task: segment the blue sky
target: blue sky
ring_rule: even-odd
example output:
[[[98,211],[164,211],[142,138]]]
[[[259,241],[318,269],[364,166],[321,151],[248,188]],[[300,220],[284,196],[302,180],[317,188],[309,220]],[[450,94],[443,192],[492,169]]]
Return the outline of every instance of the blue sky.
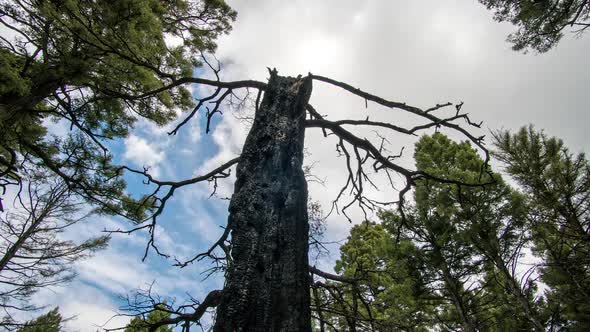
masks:
[[[228,1],[239,13],[233,32],[220,40],[217,56],[223,64],[222,80],[254,79],[266,81],[268,67],[276,67],[281,74],[294,76],[311,72],[344,81],[390,99],[426,108],[442,102],[466,102],[463,108],[477,121],[484,120],[484,127],[474,133],[490,136],[488,131],[501,128],[514,130],[531,122],[551,135],[561,137],[572,150],[588,152],[587,125],[590,121],[587,109],[587,87],[590,82],[590,69],[586,62],[590,47],[587,36],[577,39],[568,36],[556,49],[539,56],[515,53],[505,41],[513,26],[493,22],[491,13],[475,1],[335,1]],[[173,262],[150,253],[146,262],[140,262],[148,238],[142,232],[129,235],[115,235],[108,249],[77,265],[79,277],[67,286],[41,292],[33,299],[38,303],[60,306],[66,315],[78,315],[67,326],[72,331],[94,331],[118,310],[122,303],[119,296],[155,281],[154,289],[162,295],[182,301],[188,298],[186,292],[199,299],[212,289],[221,287],[223,281],[217,276],[203,282],[201,272],[211,266],[205,262],[182,269],[171,266]],[[177,180],[201,174],[238,155],[249,126],[231,110],[225,108],[223,117],[215,117],[212,133],[205,135],[203,114],[197,115],[175,137],[165,134],[175,124],[162,128],[140,121],[127,139],[110,144],[116,161],[138,168],[151,165],[151,173],[162,180]],[[206,249],[221,233],[227,217],[227,201],[208,197],[211,189],[206,183],[179,189],[160,218],[156,242],[165,251],[185,259]],[[335,139],[324,140],[319,131],[310,129],[306,136],[307,165],[314,164],[313,172],[326,184],[310,183],[310,196],[327,210],[346,179],[342,160],[336,157]],[[371,105],[366,109],[364,101],[317,82],[310,102],[331,120],[347,118],[380,120],[400,125],[414,124],[416,120],[403,114]],[[93,217],[65,235],[73,239],[85,238],[103,230],[130,227],[127,222],[111,217]],[[351,225],[341,215],[334,214],[329,217],[326,241],[344,240]],[[411,166],[413,138],[387,134],[393,155],[404,145],[406,150],[402,165]],[[148,189],[137,176],[128,176],[128,192],[139,195]],[[218,192],[220,197],[232,195],[233,178],[221,182]],[[386,200],[397,194],[394,189],[369,192],[375,199]],[[336,249],[318,264],[327,271],[331,268],[338,253]],[[376,139],[374,132],[354,129],[358,136]],[[364,217],[360,211],[352,210],[353,222],[360,222]],[[109,322],[110,327],[125,324],[125,319],[117,318]],[[207,91],[195,85],[194,93],[199,96]]]

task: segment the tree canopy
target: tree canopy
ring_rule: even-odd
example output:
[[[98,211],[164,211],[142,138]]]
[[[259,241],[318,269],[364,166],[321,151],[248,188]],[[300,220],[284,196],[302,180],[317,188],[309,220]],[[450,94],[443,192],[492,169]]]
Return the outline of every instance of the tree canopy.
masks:
[[[312,294],[325,305],[322,318],[315,316],[323,330],[342,329],[365,331],[456,329],[467,331],[565,330],[582,331],[588,328],[588,315],[586,298],[589,264],[587,260],[587,181],[588,165],[584,155],[572,155],[559,139],[548,137],[528,126],[513,134],[506,131],[495,133],[496,155],[506,166],[506,172],[521,185],[522,193],[510,188],[497,173],[490,173],[495,182],[480,187],[468,188],[422,180],[416,186],[413,206],[402,216],[396,211],[381,212],[379,224],[366,221],[353,227],[347,241],[341,248],[341,256],[334,269],[346,279],[326,284],[316,284]],[[416,145],[415,159],[418,169],[444,172],[455,178],[481,177],[482,161],[467,143],[456,143],[441,134],[422,137]]]
[[[62,321],[62,317],[59,312],[59,308],[57,307],[47,313],[40,316],[26,323],[21,327],[17,329],[17,332],[63,332]]]
[[[129,323],[123,332],[171,332],[174,330],[170,327],[166,326],[162,326],[158,327],[154,330],[149,330],[148,327],[152,324],[157,323],[170,318],[170,314],[165,311],[161,310],[156,310],[149,313],[146,317],[138,316],[134,317]]]
[[[341,247],[341,258],[334,268],[359,285],[346,290],[360,298],[369,305],[349,312],[355,312],[365,323],[355,327],[360,331],[375,328],[382,331],[393,330],[425,331],[433,329],[460,329],[465,331],[488,330],[500,331],[535,327],[527,322],[530,299],[525,295],[511,268],[518,263],[520,246],[524,240],[523,199],[508,188],[497,174],[484,171],[485,164],[467,142],[457,143],[438,133],[431,136],[424,136],[416,143],[415,158],[417,169],[463,182],[479,181],[487,184],[477,187],[465,187],[423,179],[416,183],[413,205],[406,206],[403,215],[397,211],[381,212],[382,224],[364,222],[354,227],[346,244]],[[366,288],[371,292],[359,291]],[[506,319],[507,314],[514,319]],[[517,307],[506,304],[515,303]]]
[[[571,153],[561,140],[538,131],[531,126],[515,133],[499,132],[494,137],[497,148],[496,157],[506,164],[506,170],[519,184],[527,196],[530,207],[527,217],[533,241],[532,248],[544,261],[540,271],[541,278],[549,287],[546,300],[551,317],[551,325],[580,330],[588,329],[590,325],[590,307],[587,300],[590,288],[590,164],[583,153],[577,154]]]
[[[507,21],[516,26],[518,30],[508,36],[508,41],[513,44],[513,49],[519,51],[533,50],[542,53],[546,52],[555,47],[564,35],[564,30],[571,29],[573,34],[581,35],[590,25],[590,2],[586,0],[568,0],[562,1],[538,0],[523,0],[519,1],[505,0],[478,0],[494,13],[494,19],[500,22]]]
[[[187,111],[193,104],[191,94],[185,85],[193,76],[193,71],[203,64],[201,54],[216,50],[215,38],[229,31],[237,14],[221,0],[183,1],[90,1],[82,0],[48,1],[9,0],[0,2],[0,22],[11,34],[0,39],[0,186],[4,189],[8,185],[20,182],[22,169],[39,163],[66,181],[68,187],[105,212],[121,214],[138,221],[152,202],[136,201],[125,195],[121,169],[112,165],[112,157],[105,145],[109,140],[125,136],[139,118],[161,125],[176,117],[177,112]],[[46,137],[48,120],[70,127],[66,137]]]

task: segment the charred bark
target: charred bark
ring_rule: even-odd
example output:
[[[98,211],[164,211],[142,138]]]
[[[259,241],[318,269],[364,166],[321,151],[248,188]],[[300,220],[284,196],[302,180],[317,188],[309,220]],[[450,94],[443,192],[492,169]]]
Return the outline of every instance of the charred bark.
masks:
[[[214,331],[311,331],[308,259],[308,238],[307,187],[302,168],[305,122],[305,111],[312,89],[311,78],[281,77],[273,70],[260,106],[257,110],[252,128],[245,142],[238,166],[234,193],[230,203],[228,225],[231,229],[231,263],[228,268],[221,302],[218,306]]]

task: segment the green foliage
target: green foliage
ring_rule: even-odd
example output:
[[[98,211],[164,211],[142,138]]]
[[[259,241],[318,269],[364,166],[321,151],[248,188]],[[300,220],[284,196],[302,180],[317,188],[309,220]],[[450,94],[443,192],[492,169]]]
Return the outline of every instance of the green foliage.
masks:
[[[23,59],[5,49],[0,49],[0,95],[10,95],[23,96],[27,94],[30,89],[31,82],[18,74],[18,69],[23,67]]]
[[[368,309],[359,309],[355,323],[368,321],[364,312],[371,311],[378,330],[460,329],[466,331],[484,330],[488,331],[551,330],[584,331],[590,327],[588,298],[590,283],[590,209],[590,165],[583,154],[573,155],[557,138],[550,138],[529,126],[515,133],[499,132],[495,133],[496,157],[506,165],[506,170],[519,184],[523,193],[512,190],[499,175],[483,168],[483,162],[467,143],[456,143],[441,134],[422,137],[416,145],[415,156],[417,169],[433,176],[457,181],[464,184],[441,183],[425,177],[415,182],[415,206],[406,206],[404,218],[397,212],[381,212],[382,224],[365,222],[353,228],[346,244],[342,246],[341,257],[336,266],[336,271],[359,282],[357,295],[372,306]],[[524,272],[521,260],[522,248],[530,248],[542,262],[539,268]],[[547,288],[541,292],[531,271],[536,271]],[[352,287],[345,298],[353,308],[354,291]],[[422,313],[421,319],[404,324],[416,312]],[[351,320],[334,320],[342,327]]]
[[[46,314],[40,316],[28,322],[17,330],[17,332],[59,332],[63,331],[61,325],[62,321],[62,317],[59,312],[59,308],[57,307],[50,311]]]
[[[359,280],[356,293],[371,307],[367,310],[360,305],[357,311],[357,330],[369,330],[366,317],[372,317],[377,330],[383,331],[398,330],[418,331],[458,329],[469,331],[481,330],[494,331],[543,330],[540,310],[544,309],[544,303],[535,303],[536,284],[532,279],[522,285],[512,269],[520,257],[520,249],[528,243],[527,224],[528,207],[523,195],[509,188],[498,175],[486,169],[483,161],[468,143],[457,143],[438,133],[431,136],[423,136],[416,145],[415,154],[417,169],[436,177],[450,179],[464,184],[441,183],[426,177],[415,182],[415,206],[406,206],[403,218],[397,211],[381,212],[381,224],[365,222],[354,227],[346,243],[341,247],[341,257],[334,268],[338,273],[350,279]],[[354,289],[349,287],[346,299],[353,308]],[[334,320],[340,328],[346,328],[347,319]],[[343,312],[343,306],[334,301],[335,312]]]
[[[430,303],[428,290],[424,288],[424,283],[417,267],[422,264],[419,251],[411,241],[405,240],[396,242],[391,233],[386,231],[383,225],[373,223],[367,221],[353,227],[347,241],[341,248],[341,258],[336,262],[335,271],[348,278],[362,280],[356,290],[371,307],[370,316],[365,307],[360,307],[358,315],[362,317],[371,317],[376,321],[374,325],[378,326],[382,330],[403,330],[426,331],[427,323],[431,322],[434,307]]]
[[[144,318],[140,316],[137,316],[132,319],[123,332],[148,332],[150,324],[156,323],[166,319],[170,318],[170,313],[160,310],[156,310],[151,312]],[[154,332],[171,332],[173,331],[172,327],[166,326],[162,326],[157,328],[156,328]]]
[[[555,46],[563,36],[563,30],[569,28],[580,35],[590,24],[590,7],[588,1],[582,0],[548,1],[550,0],[525,0],[517,1],[509,0],[478,0],[494,13],[494,19],[500,22],[507,21],[515,25],[519,29],[514,33],[509,35],[507,40],[513,44],[513,49],[518,51],[531,49],[541,53],[546,52]]]
[[[496,157],[505,163],[507,172],[517,181],[529,198],[530,211],[528,217],[532,233],[535,252],[543,258],[544,262],[541,272],[542,279],[550,288],[547,294],[548,309],[551,321],[558,325],[565,325],[571,330],[587,330],[590,326],[590,306],[587,301],[590,294],[590,199],[590,164],[583,154],[573,155],[563,144],[562,140],[547,137],[544,133],[535,131],[533,127],[527,127],[513,134],[507,131],[495,133]]]
[[[154,205],[125,197],[121,169],[114,166],[104,143],[109,140],[124,137],[139,118],[163,125],[175,118],[178,110],[185,111],[193,106],[190,92],[179,80],[192,78],[194,68],[202,65],[200,55],[216,49],[215,39],[230,30],[236,14],[223,0],[123,0],[117,1],[63,0],[40,1],[0,0],[1,25],[15,36],[0,39],[0,189],[20,181],[20,174],[32,165],[41,165],[66,181],[70,188],[90,202],[98,205],[101,212],[120,214],[138,221]],[[50,120],[71,128],[64,137],[46,137],[46,125]],[[166,40],[176,40],[172,45]]]
[[[478,187],[459,186],[452,184],[443,184],[426,178],[416,183],[415,194],[415,208],[409,210],[408,225],[408,236],[419,243],[425,260],[425,272],[430,278],[430,287],[440,284],[442,290],[438,295],[440,299],[453,305],[442,305],[440,319],[451,325],[458,323],[463,330],[473,330],[479,325],[477,313],[483,311],[480,297],[473,296],[473,286],[468,283],[469,278],[481,273],[480,257],[469,235],[471,220],[460,217],[464,210],[465,198],[478,193]],[[414,156],[417,169],[437,177],[446,178],[465,183],[489,182],[488,174],[483,171],[483,162],[468,143],[455,143],[442,134],[438,133],[431,136],[424,136],[417,142]],[[404,221],[399,218],[398,223]],[[396,227],[403,226],[392,224]]]

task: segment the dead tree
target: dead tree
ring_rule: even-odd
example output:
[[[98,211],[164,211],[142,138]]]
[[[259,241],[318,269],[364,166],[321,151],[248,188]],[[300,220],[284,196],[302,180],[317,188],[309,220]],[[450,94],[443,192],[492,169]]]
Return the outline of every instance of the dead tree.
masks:
[[[307,187],[302,168],[305,125],[305,109],[311,93],[311,78],[294,78],[279,77],[273,70],[264,97],[256,113],[253,125],[247,138],[237,168],[235,190],[230,203],[228,225],[232,231],[231,264],[228,269],[227,277],[215,325],[216,331],[250,331],[300,331],[308,329],[310,320],[308,273],[308,242]]]
[[[338,141],[336,148],[345,161],[345,168],[348,173],[347,181],[334,201],[334,207],[347,216],[346,210],[354,205],[365,211],[396,204],[403,205],[404,194],[409,191],[416,180],[422,178],[464,186],[479,186],[483,183],[464,183],[405,168],[396,163],[397,156],[389,153],[383,138],[375,142],[355,134],[345,126],[365,126],[382,131],[392,131],[400,134],[417,136],[423,130],[443,128],[462,134],[485,154],[486,165],[489,158],[481,137],[474,136],[467,128],[481,125],[470,120],[467,114],[461,112],[462,102],[455,105],[449,102],[424,109],[385,99],[329,78],[312,74],[295,78],[279,76],[276,70],[271,70],[268,83],[249,80],[230,82],[197,78],[174,81],[171,86],[195,83],[214,87],[214,93],[200,99],[194,110],[169,133],[174,135],[201,109],[206,110],[207,129],[209,133],[211,120],[239,89],[257,90],[254,121],[243,148],[242,154],[204,175],[181,181],[164,181],[156,179],[147,170],[123,169],[146,176],[147,182],[157,187],[146,199],[157,201],[157,208],[150,218],[134,229],[115,231],[126,233],[146,229],[151,235],[145,254],[151,248],[161,255],[169,257],[158,249],[153,235],[159,216],[177,188],[200,182],[211,181],[216,183],[219,179],[228,177],[230,168],[237,165],[237,179],[229,207],[229,217],[225,232],[209,249],[187,261],[177,261],[176,265],[182,267],[207,257],[218,263],[218,269],[225,272],[226,282],[223,290],[214,290],[201,302],[195,300],[192,305],[169,310],[174,315],[171,319],[151,326],[152,330],[166,324],[182,324],[187,330],[192,322],[198,323],[208,308],[217,307],[214,331],[311,331],[310,271],[308,264],[308,244],[307,187],[302,169],[305,129],[317,128],[323,131],[324,136],[334,135]],[[322,82],[349,92],[365,100],[393,110],[409,113],[422,120],[423,124],[407,128],[384,122],[351,119],[331,121],[324,117],[309,102],[313,82]],[[381,202],[366,196],[366,186],[381,187],[371,180],[371,171],[385,173],[389,179],[388,187],[394,185],[393,174],[401,175],[406,184],[387,202]],[[335,277],[314,268],[313,275],[330,279]],[[123,96],[127,99],[145,98],[148,94],[140,96]],[[351,201],[339,204],[349,194]],[[211,67],[216,75],[220,69]],[[465,128],[457,122],[465,121]],[[154,307],[162,304],[154,301]]]

